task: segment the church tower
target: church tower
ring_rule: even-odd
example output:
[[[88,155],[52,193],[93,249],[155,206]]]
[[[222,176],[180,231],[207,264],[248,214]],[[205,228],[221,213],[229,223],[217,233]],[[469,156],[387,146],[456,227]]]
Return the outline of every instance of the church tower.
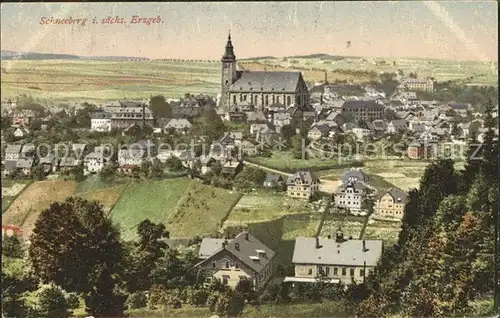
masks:
[[[225,52],[221,60],[222,67],[221,72],[221,92],[220,107],[226,110],[229,108],[230,104],[229,87],[237,80],[236,63],[236,57],[233,50],[233,46],[231,40],[231,36],[229,32],[227,43],[225,48]]]

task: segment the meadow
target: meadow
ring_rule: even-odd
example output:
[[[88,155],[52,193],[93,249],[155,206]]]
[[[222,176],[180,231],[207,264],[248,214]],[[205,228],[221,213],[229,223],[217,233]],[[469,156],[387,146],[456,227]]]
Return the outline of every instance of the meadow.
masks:
[[[137,238],[136,228],[139,223],[147,218],[151,221],[164,223],[170,232],[171,237],[188,237],[210,235],[218,228],[233,206],[240,197],[238,193],[222,189],[213,188],[200,184],[196,181],[184,178],[157,181],[135,182],[129,184],[110,213],[111,218],[120,227],[122,235],[126,240]]]

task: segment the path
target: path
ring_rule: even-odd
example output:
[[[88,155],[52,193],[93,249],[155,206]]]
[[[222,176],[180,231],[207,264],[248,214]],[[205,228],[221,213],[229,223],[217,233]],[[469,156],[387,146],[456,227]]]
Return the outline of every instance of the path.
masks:
[[[339,184],[339,181],[320,179],[319,178],[320,183],[319,190],[326,193],[330,194],[334,193],[337,188]],[[293,173],[289,173],[257,164],[246,161],[243,161],[245,165],[253,166],[261,169],[267,171],[274,173],[289,176]]]

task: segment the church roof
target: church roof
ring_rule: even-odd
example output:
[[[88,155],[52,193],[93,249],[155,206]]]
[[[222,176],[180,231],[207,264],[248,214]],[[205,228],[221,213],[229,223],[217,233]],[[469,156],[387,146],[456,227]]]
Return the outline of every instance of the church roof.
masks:
[[[301,72],[269,71],[244,71],[236,82],[231,85],[230,90],[232,92],[247,91],[254,91],[259,92],[263,91],[268,92],[295,92],[301,78]]]

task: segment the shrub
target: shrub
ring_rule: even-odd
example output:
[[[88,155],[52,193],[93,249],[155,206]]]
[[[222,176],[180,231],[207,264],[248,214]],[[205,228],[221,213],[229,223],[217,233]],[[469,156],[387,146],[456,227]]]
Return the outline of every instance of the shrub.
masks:
[[[138,291],[138,292],[133,293],[128,296],[126,303],[129,309],[133,309],[142,308],[147,306],[147,298],[144,292],[142,292]]]

